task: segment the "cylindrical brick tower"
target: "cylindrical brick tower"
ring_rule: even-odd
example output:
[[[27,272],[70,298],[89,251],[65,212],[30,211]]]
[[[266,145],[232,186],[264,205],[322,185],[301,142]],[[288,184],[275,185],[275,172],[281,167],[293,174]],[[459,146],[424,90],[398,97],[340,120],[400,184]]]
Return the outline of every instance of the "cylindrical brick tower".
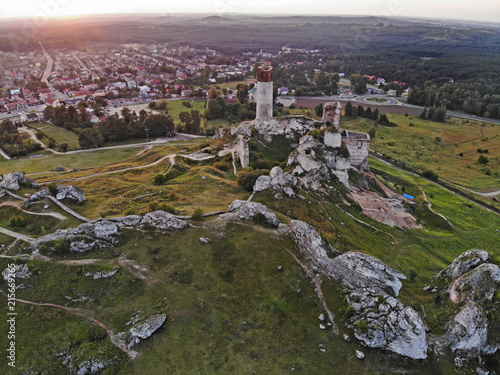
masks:
[[[266,66],[262,67],[259,67],[258,73],[257,94],[256,121],[265,121],[271,119],[273,116],[273,68],[270,66]]]

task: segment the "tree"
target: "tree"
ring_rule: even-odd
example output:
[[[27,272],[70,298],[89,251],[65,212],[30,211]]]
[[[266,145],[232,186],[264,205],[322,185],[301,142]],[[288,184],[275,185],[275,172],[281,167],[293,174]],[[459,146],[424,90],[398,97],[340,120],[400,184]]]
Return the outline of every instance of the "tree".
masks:
[[[358,105],[357,109],[357,113],[358,117],[364,117],[365,113],[364,108],[362,105]]]
[[[489,163],[489,158],[483,155],[480,155],[478,159],[478,163],[485,165]]]
[[[345,116],[352,117],[353,113],[353,107],[351,102],[349,100],[344,109],[345,113]]]
[[[386,114],[381,114],[378,121],[379,121],[380,124],[385,125],[389,124],[389,120]]]
[[[79,133],[79,143],[82,148],[96,148],[102,146],[104,143],[104,138],[101,132],[97,126],[93,126],[95,127],[84,129]]]
[[[369,130],[368,134],[372,140],[375,139],[376,135],[376,129],[377,128],[373,127]]]
[[[378,120],[379,116],[379,111],[377,107],[372,113],[372,114],[370,118],[375,121]]]
[[[297,88],[295,91],[295,96],[299,97],[303,95],[303,92],[301,88]]]
[[[55,115],[55,111],[53,106],[51,105],[47,105],[44,110],[43,113],[45,119],[47,120],[54,121]]]
[[[209,100],[213,99],[217,99],[219,96],[219,94],[217,88],[214,86],[212,86],[209,91],[208,94],[208,98]]]
[[[322,104],[321,103],[317,106],[316,106],[314,110],[316,114],[318,117],[322,117],[323,115],[323,109],[324,109]]]
[[[168,115],[162,114],[149,114],[146,118],[142,124],[144,130],[144,134],[148,137],[150,136],[155,137],[165,136],[169,135],[175,131],[174,121],[172,117]]]

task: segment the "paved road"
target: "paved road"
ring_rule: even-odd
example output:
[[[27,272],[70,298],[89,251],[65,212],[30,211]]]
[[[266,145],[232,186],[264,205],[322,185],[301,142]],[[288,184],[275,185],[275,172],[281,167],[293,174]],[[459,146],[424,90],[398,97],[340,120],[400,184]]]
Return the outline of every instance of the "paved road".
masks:
[[[90,72],[90,69],[88,69],[78,56],[77,57],[76,52],[73,52],[72,54],[75,59],[79,64],[82,68],[82,69],[86,70]]]
[[[48,62],[46,69],[42,77],[41,81],[47,83],[48,86],[53,94],[55,94],[56,99],[67,99],[68,97],[56,89],[49,83],[48,79],[52,70],[53,64],[53,60],[51,57],[44,48],[41,42],[39,43],[40,45],[43,53]]]

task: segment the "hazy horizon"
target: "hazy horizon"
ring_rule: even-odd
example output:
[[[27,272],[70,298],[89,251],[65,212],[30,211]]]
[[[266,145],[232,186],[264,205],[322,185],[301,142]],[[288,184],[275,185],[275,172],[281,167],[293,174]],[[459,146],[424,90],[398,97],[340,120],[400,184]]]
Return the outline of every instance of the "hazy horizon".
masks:
[[[116,1],[108,1],[88,0],[84,4],[67,0],[27,0],[22,2],[10,4],[8,8],[2,10],[0,18],[7,19],[27,18],[39,23],[44,23],[48,19],[80,16],[103,15],[152,14],[185,15],[189,14],[226,16],[235,15],[270,16],[341,16],[345,17],[356,16],[399,17],[429,19],[434,20],[438,19],[458,21],[468,21],[492,23],[500,23],[500,2],[493,0],[479,0],[472,4],[470,2],[445,0],[438,3],[430,0],[423,0],[416,5],[402,0],[358,0],[350,3],[324,0],[311,0],[307,2],[277,0],[271,3],[261,0],[255,0],[250,3],[246,3],[241,0],[215,0],[209,1],[193,0],[187,5],[183,3],[168,3],[152,0],[145,4],[126,4]]]

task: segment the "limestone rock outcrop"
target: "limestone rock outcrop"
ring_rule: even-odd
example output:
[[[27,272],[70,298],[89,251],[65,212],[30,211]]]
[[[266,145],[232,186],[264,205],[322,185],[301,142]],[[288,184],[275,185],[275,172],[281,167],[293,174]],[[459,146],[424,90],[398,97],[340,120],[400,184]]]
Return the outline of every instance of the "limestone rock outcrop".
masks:
[[[64,185],[58,184],[57,187],[56,199],[60,200],[67,199],[71,200],[77,203],[82,203],[87,200],[85,194],[84,190],[78,187],[70,185]],[[25,202],[32,202],[40,200],[47,197],[51,196],[50,192],[46,187],[38,192],[31,195]]]
[[[279,221],[274,213],[270,212],[267,207],[259,203],[252,202],[239,200],[235,200],[229,205],[228,209],[229,213],[224,214],[219,217],[224,218],[235,218],[248,221],[251,220],[256,220],[266,225],[274,227],[279,227]]]
[[[10,173],[4,176],[3,177],[0,182],[0,188],[8,190],[13,190],[15,191],[20,190],[20,187],[23,186],[35,188],[38,188],[38,184],[33,180],[27,177],[23,171],[15,173]]]
[[[252,129],[255,129],[256,131],[270,141],[273,135],[283,135],[286,139],[298,141],[299,138],[313,129],[318,128],[323,125],[323,124],[312,119],[301,116],[287,116],[289,117],[276,118],[272,118],[267,121],[256,122],[252,121],[248,121],[241,123],[238,127],[234,127],[230,130],[232,134],[239,134],[250,137],[252,133]]]
[[[166,320],[166,314],[155,314],[149,318],[144,321],[140,323],[135,324],[129,331],[132,337],[136,337],[143,340],[148,338],[163,325]]]
[[[314,227],[300,220],[292,220],[289,225],[281,227],[281,231],[290,237],[296,242],[299,249],[310,261],[312,266],[316,269],[325,273],[328,273],[328,268],[331,260],[328,255],[333,256],[340,254],[340,252],[324,241]]]
[[[427,357],[427,342],[425,325],[419,314],[412,308],[401,303],[397,298],[402,285],[400,279],[406,279],[404,275],[370,255],[358,252],[349,252],[335,257],[339,252],[324,241],[314,228],[304,222],[293,220],[288,226],[282,226],[281,230],[297,242],[298,248],[309,260],[315,270],[339,282],[347,294],[347,302],[351,312],[347,321],[347,325],[354,330],[355,337],[368,347],[384,349],[415,359],[422,359]]]
[[[500,290],[500,268],[492,262],[492,257],[485,250],[472,249],[465,252],[454,260],[449,266],[433,278],[425,290],[431,290],[437,294],[442,303],[451,303],[458,306],[458,312],[452,316],[447,324],[447,332],[442,336],[438,336],[433,339],[437,352],[447,347],[460,356],[466,358],[475,358],[481,355],[493,354],[500,349],[500,337],[498,333],[500,329],[500,322],[494,317],[500,315],[500,309],[495,301]]]
[[[271,169],[269,176],[264,175],[259,177],[256,181],[254,185],[253,192],[259,192],[271,189],[278,191],[284,192],[287,197],[293,198],[295,197],[295,193],[293,189],[297,184],[297,178],[287,173],[284,173],[282,169],[278,166],[276,166]]]
[[[131,215],[124,217],[101,219],[96,220],[89,223],[85,223],[75,228],[65,229],[60,229],[54,232],[38,238],[32,246],[34,250],[40,250],[41,245],[48,250],[57,250],[62,251],[62,247],[66,246],[72,251],[81,252],[85,252],[112,245],[120,238],[121,228],[137,228],[149,230],[158,230],[183,229],[189,224],[185,221],[177,218],[173,215],[164,211],[160,210],[148,213],[143,216],[137,215]]]
[[[333,131],[325,131],[324,134],[331,134],[326,137],[328,146],[324,143],[325,137],[317,139],[311,135],[307,135],[301,138],[297,149],[290,155],[287,165],[296,167],[291,174],[295,176],[301,181],[303,185],[312,190],[317,190],[322,186],[330,184],[335,177],[344,185],[349,188],[348,170],[351,166],[350,163],[348,150],[341,147],[342,143],[336,148],[330,147],[338,144],[338,139]]]

